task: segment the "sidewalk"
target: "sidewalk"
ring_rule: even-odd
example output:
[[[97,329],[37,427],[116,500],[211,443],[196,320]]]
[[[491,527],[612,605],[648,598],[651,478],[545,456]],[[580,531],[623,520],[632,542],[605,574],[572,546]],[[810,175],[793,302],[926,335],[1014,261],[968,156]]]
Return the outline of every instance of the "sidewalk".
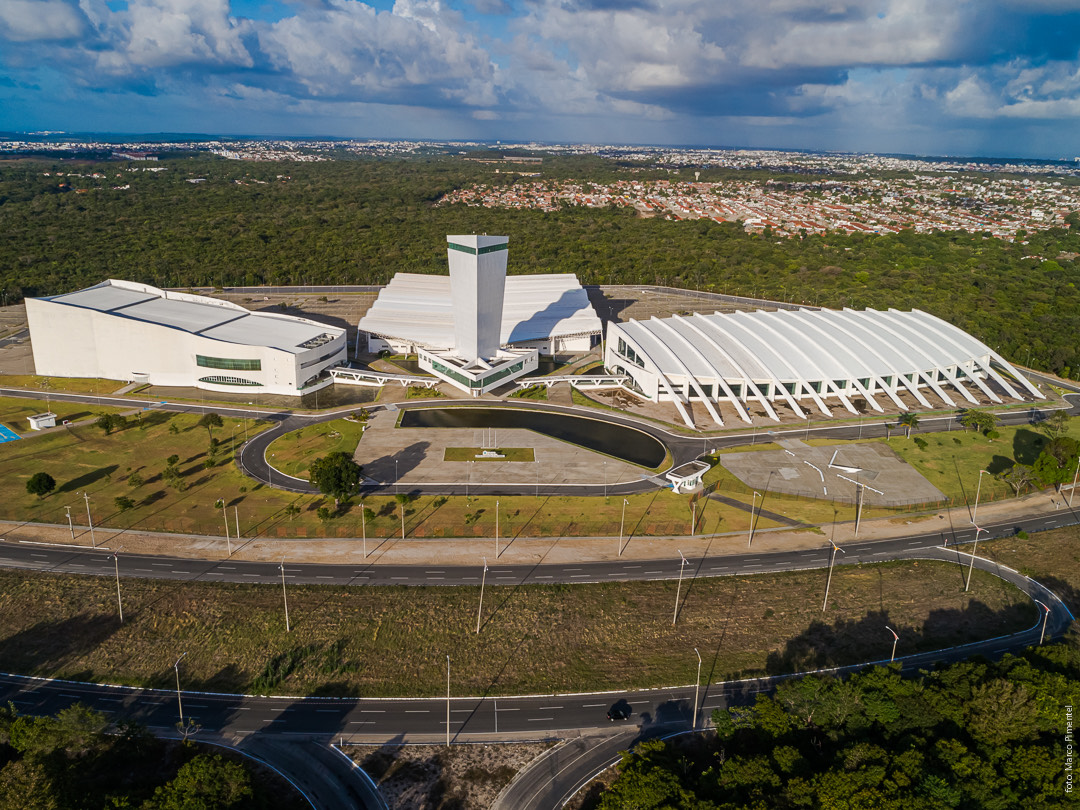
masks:
[[[279,562],[284,556],[288,561],[331,564],[474,565],[486,556],[488,564],[559,564],[588,561],[669,559],[680,551],[689,558],[714,557],[748,553],[747,532],[707,536],[624,537],[622,553],[618,555],[618,537],[501,538],[497,558],[494,538],[424,539],[368,538],[366,560],[361,539],[244,539],[232,541],[233,559]],[[224,560],[229,555],[226,538],[134,531],[95,527],[96,544],[104,551],[122,549],[124,553]],[[858,542],[889,539],[915,533],[960,531],[972,525],[968,506],[959,506],[951,509],[907,516],[863,520],[859,529]],[[841,546],[855,541],[853,521],[804,530],[774,529],[755,531],[751,552],[771,552],[828,547],[830,538]],[[978,515],[981,524],[1006,522],[1011,519],[1047,514],[1068,508],[1061,494],[1051,491],[1031,494],[1022,498],[979,504]],[[0,537],[10,542],[26,541],[85,547],[92,545],[89,530],[76,526],[74,542],[67,526],[34,524],[5,521],[0,522]],[[1080,500],[1073,506],[1080,513]]]

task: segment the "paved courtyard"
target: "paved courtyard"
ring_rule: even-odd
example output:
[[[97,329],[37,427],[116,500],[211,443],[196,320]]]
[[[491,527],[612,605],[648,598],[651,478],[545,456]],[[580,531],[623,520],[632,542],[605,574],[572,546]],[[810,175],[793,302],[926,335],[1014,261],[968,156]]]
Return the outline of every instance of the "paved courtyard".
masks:
[[[768,491],[851,503],[855,502],[856,481],[864,485],[864,505],[896,506],[944,501],[945,496],[919,473],[880,442],[811,446],[797,440],[783,440],[778,443],[782,450],[723,454],[719,456],[720,463],[747,485],[761,492]]]
[[[461,428],[399,428],[395,426],[399,412],[377,412],[371,419],[354,455],[365,475],[381,483],[422,484],[536,484],[542,486],[573,486],[594,485],[597,489],[650,476],[645,469],[524,429],[499,429],[496,434],[483,429]],[[502,448],[533,448],[535,462],[486,461],[444,461],[445,450],[450,447],[489,447],[493,440]]]

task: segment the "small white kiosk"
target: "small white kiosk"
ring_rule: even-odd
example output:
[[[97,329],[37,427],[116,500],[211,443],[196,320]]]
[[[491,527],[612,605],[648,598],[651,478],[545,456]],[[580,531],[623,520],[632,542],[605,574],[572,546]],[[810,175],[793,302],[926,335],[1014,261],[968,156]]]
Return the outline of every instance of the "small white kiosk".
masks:
[[[34,431],[55,427],[56,423],[56,414],[52,411],[29,416],[28,420],[30,424],[30,429]]]

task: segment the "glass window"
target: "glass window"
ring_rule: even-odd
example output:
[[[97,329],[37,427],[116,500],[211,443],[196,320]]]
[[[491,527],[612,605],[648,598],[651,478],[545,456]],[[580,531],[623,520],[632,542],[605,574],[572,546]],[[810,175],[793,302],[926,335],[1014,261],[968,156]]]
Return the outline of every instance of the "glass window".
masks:
[[[199,367],[228,370],[261,371],[261,360],[257,359],[217,358],[197,355],[196,360]]]

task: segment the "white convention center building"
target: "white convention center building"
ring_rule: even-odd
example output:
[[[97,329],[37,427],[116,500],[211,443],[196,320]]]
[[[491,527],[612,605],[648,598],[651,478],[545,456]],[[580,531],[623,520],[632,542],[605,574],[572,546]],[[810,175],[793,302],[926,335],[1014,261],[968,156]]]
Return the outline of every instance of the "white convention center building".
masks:
[[[1045,397],[1000,355],[966,332],[924,311],[830,310],[807,309],[701,314],[608,324],[605,365],[609,372],[627,376],[626,387],[647,401],[673,403],[686,423],[694,426],[686,403],[700,403],[717,424],[723,424],[718,405],[726,402],[744,422],[753,423],[752,409],[778,422],[777,406],[781,403],[802,419],[816,412],[829,417],[837,407],[858,415],[858,404],[883,413],[883,405],[901,411],[979,405],[979,395],[992,403]]]
[[[118,280],[109,280],[83,290],[56,296],[25,300],[36,372],[43,376],[96,377],[174,387],[194,387],[219,392],[242,391],[299,396],[333,381],[324,371],[347,362],[346,330],[297,317],[252,311],[230,302],[197,295],[162,290],[148,285]]]
[[[602,334],[602,325],[584,289],[573,274],[544,274],[507,276],[508,236],[472,235],[447,235],[449,276],[396,273],[358,324],[358,343],[366,336],[368,352],[417,353],[420,368],[473,395],[489,391],[537,369],[538,355],[587,352]]]

